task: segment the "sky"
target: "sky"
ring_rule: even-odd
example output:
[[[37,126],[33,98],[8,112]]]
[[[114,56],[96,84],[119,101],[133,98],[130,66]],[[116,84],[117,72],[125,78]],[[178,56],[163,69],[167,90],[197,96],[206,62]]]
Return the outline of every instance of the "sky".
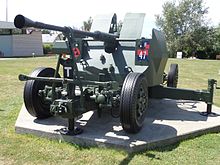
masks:
[[[145,19],[147,23],[148,29],[155,28],[155,14],[162,14],[162,5],[168,0],[131,0],[129,1],[121,0],[66,0],[6,0],[0,0],[0,21],[6,21],[6,1],[8,1],[8,21],[13,22],[14,18],[17,14],[21,14],[33,20],[55,25],[62,26],[72,26],[80,28],[82,26],[82,22],[86,20],[91,16],[93,19],[96,15],[101,14],[116,13],[119,20],[123,20],[124,16],[127,12],[131,12],[146,13]],[[218,25],[220,22],[220,9],[219,11],[220,1],[218,0],[204,0],[206,7],[209,7],[208,19],[210,19],[210,25]]]

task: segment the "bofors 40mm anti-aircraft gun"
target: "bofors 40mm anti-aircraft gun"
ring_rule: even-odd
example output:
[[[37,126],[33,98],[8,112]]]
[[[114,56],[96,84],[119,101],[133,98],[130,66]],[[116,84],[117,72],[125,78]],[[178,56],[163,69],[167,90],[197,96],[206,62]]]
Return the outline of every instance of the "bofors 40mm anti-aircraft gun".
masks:
[[[145,14],[139,13],[127,13],[124,19],[122,28],[119,35],[117,35],[117,19],[115,14],[104,16],[100,16],[94,19],[91,32],[78,30],[68,27],[60,27],[39,22],[35,22],[21,15],[15,17],[14,23],[17,28],[21,28],[32,27],[62,32],[66,40],[55,42],[54,50],[59,56],[56,69],[41,67],[36,69],[29,75],[19,74],[19,80],[26,81],[24,89],[24,102],[27,110],[31,115],[40,119],[58,115],[68,119],[68,128],[61,133],[77,135],[83,131],[75,126],[75,120],[84,113],[93,110],[97,110],[97,113],[100,117],[102,110],[110,110],[113,117],[120,117],[120,121],[124,131],[131,133],[135,133],[139,132],[143,125],[150,98],[163,98],[193,100],[203,101],[207,103],[207,110],[206,114],[210,114],[213,102],[213,91],[217,81],[212,79],[208,81],[208,89],[200,91],[196,90],[176,89],[178,81],[178,64],[171,64],[169,73],[165,75],[164,70],[168,57],[164,35],[159,31],[152,29],[152,39],[142,38],[141,37]],[[63,69],[63,77],[60,76],[60,65]],[[95,31],[99,28],[102,31]]]

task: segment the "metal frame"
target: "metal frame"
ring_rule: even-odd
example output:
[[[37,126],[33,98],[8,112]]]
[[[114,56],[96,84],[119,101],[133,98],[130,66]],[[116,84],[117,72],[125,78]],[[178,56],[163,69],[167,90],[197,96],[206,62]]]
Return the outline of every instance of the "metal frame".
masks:
[[[164,98],[173,99],[179,100],[177,99],[188,100],[201,101],[206,102],[207,106],[206,116],[207,115],[212,114],[212,112],[213,96],[215,85],[217,89],[217,81],[213,79],[209,79],[208,82],[208,86],[207,90],[196,90],[184,89],[168,87],[160,86],[151,87],[149,91],[151,99],[152,98],[160,99]]]
[[[59,55],[54,76],[55,77],[36,77],[20,74],[18,79],[25,82],[30,80],[52,82],[52,87],[45,86],[45,89],[39,90],[39,94],[46,100],[50,102],[50,112],[68,119],[68,129],[62,130],[62,133],[75,135],[83,132],[81,129],[75,127],[75,118],[88,111],[85,106],[88,100],[92,100],[93,104],[97,109],[100,117],[102,108],[114,109],[114,108],[122,98],[119,95],[124,92],[126,95],[131,87],[129,86],[125,88],[122,87],[124,79],[126,81],[126,76],[130,76],[128,85],[132,83],[132,79],[136,81],[137,77],[136,76],[144,77],[144,82],[147,82],[148,92],[149,97],[159,99],[163,98],[176,99],[203,101],[207,103],[207,112],[202,114],[207,115],[212,114],[213,94],[215,85],[217,87],[217,81],[213,79],[208,80],[208,90],[193,90],[167,87],[161,85],[166,78],[163,73],[167,61],[166,46],[164,36],[157,30],[153,29],[152,39],[148,39],[118,38],[118,36],[113,34],[97,31],[93,33],[76,30],[69,27],[60,27],[33,21],[19,14],[15,19],[15,23],[16,27],[20,28],[32,26],[38,28],[42,28],[52,30],[61,31],[67,39],[65,43],[69,57],[65,60],[60,53]],[[113,60],[118,68],[116,75],[115,72],[115,68],[110,64],[109,68],[103,68],[102,72],[97,75],[98,81],[82,79],[81,76],[82,70],[79,71],[78,64],[84,63],[82,67],[88,63],[85,60],[81,59],[81,53],[77,57],[74,50],[81,48],[82,44],[94,41],[103,41],[105,45],[102,45],[106,53],[112,53]],[[147,58],[148,58],[148,53],[152,54],[146,61],[138,61],[137,52],[141,52],[143,50]],[[138,121],[137,120],[135,129],[128,128],[127,123],[123,123],[126,132],[136,132],[140,130],[142,126],[137,126]],[[62,79],[58,77],[61,64],[63,68],[68,67],[68,73],[71,76],[65,76],[65,71]],[[122,51],[127,49],[124,47],[129,47],[130,51],[133,51],[135,58],[131,59],[129,55],[123,55]],[[104,64],[105,56],[101,54],[100,59]],[[125,109],[123,118],[130,115]],[[86,36],[93,37],[93,39],[81,39]],[[136,90],[140,90],[135,84],[133,84]],[[56,84],[62,84],[61,88]],[[129,75],[132,72],[138,72],[133,74]],[[142,93],[139,91],[134,91],[137,93]],[[116,79],[117,75],[121,78]],[[127,98],[125,95],[124,97],[125,101]],[[78,86],[78,90],[76,90],[76,86]],[[86,88],[90,85],[90,89]],[[151,45],[151,50],[148,46]],[[111,77],[109,81],[108,76]],[[127,45],[123,43],[129,43]],[[115,52],[117,48],[117,53]]]

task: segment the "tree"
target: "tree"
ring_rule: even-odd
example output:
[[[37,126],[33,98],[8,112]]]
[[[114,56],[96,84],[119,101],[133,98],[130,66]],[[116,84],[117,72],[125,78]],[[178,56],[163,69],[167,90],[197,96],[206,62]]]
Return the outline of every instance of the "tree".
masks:
[[[211,29],[207,26],[207,22],[204,15],[208,13],[208,8],[204,7],[203,0],[181,0],[177,3],[176,1],[172,2],[164,2],[163,7],[162,15],[156,15],[156,24],[160,29],[164,31],[167,42],[168,49],[170,57],[175,57],[177,51],[182,51],[185,57],[191,56],[195,56],[200,51],[204,51],[207,47],[212,41],[211,37],[212,35],[212,27]]]
[[[215,47],[214,45],[217,41],[216,33],[216,29],[212,27],[203,27],[194,32],[193,37],[197,40],[199,41],[197,45],[199,45],[195,48],[197,52],[197,57],[201,59],[207,58],[211,59],[215,59],[216,53]]]
[[[90,18],[86,21],[83,21],[83,26],[81,28],[82,30],[89,31],[91,30],[92,23],[93,21],[92,17],[88,17]],[[117,25],[116,26],[118,35],[119,35],[123,24],[123,21],[119,20],[118,24],[117,22],[117,18],[116,21]]]
[[[215,32],[214,39],[215,37],[214,47],[215,53],[219,55],[220,53],[220,22],[217,28],[215,28]]]
[[[91,26],[93,21],[92,17],[88,17],[90,18],[86,21],[83,21],[83,25],[81,29],[85,31],[90,31],[91,30]]]
[[[42,34],[51,34],[51,31],[46,29],[42,29],[44,30],[41,30]]]
[[[117,24],[117,32],[119,36],[123,25],[123,21],[120,20]]]

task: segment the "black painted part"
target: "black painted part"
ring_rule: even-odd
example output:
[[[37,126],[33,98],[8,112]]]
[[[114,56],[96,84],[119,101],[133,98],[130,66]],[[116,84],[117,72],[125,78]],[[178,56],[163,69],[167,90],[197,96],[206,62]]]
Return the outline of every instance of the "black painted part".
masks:
[[[148,92],[147,81],[143,74],[137,73],[131,73],[127,75],[124,81],[121,93],[120,104],[120,119],[122,126],[124,130],[125,131],[129,133],[135,133],[139,132],[143,125],[145,117],[146,112],[146,108],[145,111],[140,118],[138,118],[137,113],[138,113],[136,108],[137,108],[138,95],[140,91],[141,87],[143,87],[146,96],[146,100],[148,103]]]
[[[212,112],[212,104],[207,104],[207,111],[205,112],[201,112],[200,115],[205,116],[210,116],[208,117],[212,116],[213,117],[217,116],[217,114]]]
[[[78,135],[84,132],[83,131],[81,128],[77,127],[75,127],[75,122],[74,118],[68,118],[68,128],[64,128],[60,129],[60,131],[59,132],[63,135],[70,135],[70,136],[74,135]]]
[[[41,97],[39,95],[39,90],[43,90],[45,87],[45,85],[50,85],[51,87],[52,83],[50,82],[46,82],[34,80],[29,80],[25,83],[24,92],[24,101],[27,111],[33,116],[39,118],[46,118],[51,116],[50,109],[50,103],[46,101]],[[56,71],[52,68],[49,68],[42,67],[35,69],[31,74],[31,76],[38,77],[53,77],[55,72]]]
[[[101,118],[102,114],[102,109],[99,107],[98,106],[97,112],[98,118]]]
[[[51,30],[64,32],[65,30],[65,28],[63,27],[56,26],[42,23],[40,22],[35,22],[27,18],[22,15],[17,15],[14,20],[14,24],[16,28],[34,27],[36,28],[45,29]]]
[[[207,104],[207,114],[213,113],[211,112],[212,110],[212,104]]]
[[[176,88],[178,83],[178,64],[172,64],[171,63],[170,68],[168,75],[167,85],[168,87],[172,87]]]
[[[15,27],[19,28],[32,27],[38,28],[41,29],[46,29],[50,30],[63,32],[65,34],[69,34],[69,32],[73,33],[75,35],[73,36],[87,37],[85,36],[92,37],[96,40],[101,41],[102,41],[118,45],[118,41],[115,39],[119,37],[118,36],[110,33],[106,33],[98,31],[93,32],[83,31],[75,29],[71,29],[67,27],[63,27],[47,24],[41,22],[37,22],[30,20],[32,19],[27,18],[22,15],[17,15],[14,20],[14,23]]]
[[[216,113],[213,113],[212,110],[213,98],[214,92],[214,88],[216,84],[217,86],[217,81],[213,79],[209,79],[208,82],[208,90],[210,94],[210,97],[208,101],[207,102],[207,108],[206,112],[201,112],[200,114],[204,116],[216,116]]]

